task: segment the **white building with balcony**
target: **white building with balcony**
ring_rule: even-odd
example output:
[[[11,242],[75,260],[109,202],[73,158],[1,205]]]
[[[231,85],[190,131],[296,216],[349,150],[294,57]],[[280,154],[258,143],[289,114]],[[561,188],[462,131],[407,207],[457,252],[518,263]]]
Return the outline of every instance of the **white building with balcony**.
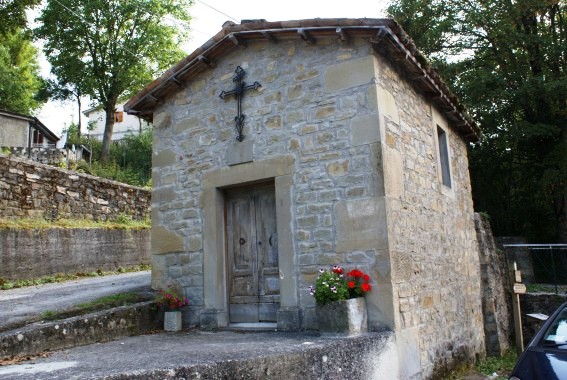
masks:
[[[115,118],[115,122],[113,130],[112,140],[114,141],[123,139],[128,134],[138,134],[151,126],[148,122],[136,116],[125,113],[123,109],[124,103],[119,103],[116,107]],[[102,141],[103,139],[105,127],[106,114],[102,106],[99,106],[85,110],[83,113],[89,120],[89,128],[95,127],[93,129],[88,131],[89,136],[98,140]]]

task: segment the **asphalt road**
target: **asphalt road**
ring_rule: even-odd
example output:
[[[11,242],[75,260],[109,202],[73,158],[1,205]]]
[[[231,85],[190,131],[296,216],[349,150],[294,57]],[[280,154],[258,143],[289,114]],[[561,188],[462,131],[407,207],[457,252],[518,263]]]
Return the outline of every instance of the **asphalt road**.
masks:
[[[61,283],[49,284],[6,290],[0,290],[0,332],[7,327],[35,319],[43,312],[48,310],[55,311],[61,311],[75,305],[113,294],[137,291],[150,291],[151,271],[143,271],[92,278],[88,278]]]

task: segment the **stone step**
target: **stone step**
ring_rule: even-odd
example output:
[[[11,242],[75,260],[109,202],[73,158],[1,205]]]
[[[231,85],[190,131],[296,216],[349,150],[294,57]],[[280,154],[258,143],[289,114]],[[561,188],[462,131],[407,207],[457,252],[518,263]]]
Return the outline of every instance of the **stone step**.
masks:
[[[163,325],[158,315],[157,308],[153,300],[136,304],[109,309],[88,314],[51,322],[33,323],[21,328],[11,330],[0,333],[0,359],[10,357],[32,356],[43,352],[63,349],[100,342],[105,342],[129,336],[139,335],[149,331],[162,329]]]

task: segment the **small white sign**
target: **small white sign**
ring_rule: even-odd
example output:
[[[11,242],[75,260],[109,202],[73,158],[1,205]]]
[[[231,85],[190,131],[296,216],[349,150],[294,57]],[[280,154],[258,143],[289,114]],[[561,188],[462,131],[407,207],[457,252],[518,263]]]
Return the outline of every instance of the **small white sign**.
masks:
[[[515,294],[525,294],[526,292],[526,288],[525,284],[520,284],[516,283],[515,285],[514,283],[514,287],[513,289]]]

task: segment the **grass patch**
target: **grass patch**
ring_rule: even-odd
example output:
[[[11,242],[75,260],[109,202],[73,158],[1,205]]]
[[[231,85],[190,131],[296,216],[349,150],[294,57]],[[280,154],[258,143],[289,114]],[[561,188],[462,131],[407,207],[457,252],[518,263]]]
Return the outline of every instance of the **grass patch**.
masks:
[[[514,367],[518,358],[518,356],[515,350],[511,349],[504,355],[500,357],[488,357],[484,360],[480,361],[476,366],[476,369],[483,374],[489,376],[493,374],[493,373],[497,373],[499,376],[494,379],[507,379]]]
[[[141,220],[133,220],[128,216],[124,214],[119,214],[115,219],[108,221],[100,221],[81,219],[65,219],[49,220],[42,218],[1,219],[0,220],[0,228],[9,229],[37,229],[60,228],[93,228],[116,229],[132,229],[136,230],[147,229],[151,228],[151,222],[149,218]]]
[[[121,293],[103,297],[84,303],[76,305],[71,308],[61,311],[56,311],[50,310],[44,311],[41,315],[41,319],[45,321],[51,321],[68,318],[75,316],[113,308],[122,306],[126,306],[149,300],[153,298],[147,294],[132,292]]]
[[[41,318],[44,320],[48,321],[52,321],[58,319],[58,317],[59,313],[55,311],[49,310],[47,310],[41,313]]]
[[[501,357],[487,357],[486,359],[479,362],[473,367],[465,365],[458,366],[447,375],[442,378],[446,380],[461,380],[468,376],[477,375],[478,377],[482,376],[489,377],[494,380],[507,380],[516,363],[517,359],[516,351],[512,349],[507,352],[506,354]],[[496,378],[491,376],[496,373]]]
[[[103,297],[97,299],[89,302],[79,304],[75,307],[84,310],[97,310],[130,305],[138,302],[140,295],[135,292],[129,292],[127,293],[121,293]]]
[[[528,293],[554,293],[556,292],[556,288],[554,284],[526,284],[526,289]],[[567,293],[567,285],[563,284],[558,284],[557,286],[557,290],[559,294],[562,294]]]
[[[125,268],[121,267],[115,270],[107,271],[99,270],[87,273],[81,272],[73,274],[59,274],[32,279],[25,279],[13,281],[10,281],[0,278],[0,289],[5,290],[45,284],[52,283],[59,283],[89,277],[95,277],[125,273],[150,270],[152,266],[143,264],[141,265]]]

